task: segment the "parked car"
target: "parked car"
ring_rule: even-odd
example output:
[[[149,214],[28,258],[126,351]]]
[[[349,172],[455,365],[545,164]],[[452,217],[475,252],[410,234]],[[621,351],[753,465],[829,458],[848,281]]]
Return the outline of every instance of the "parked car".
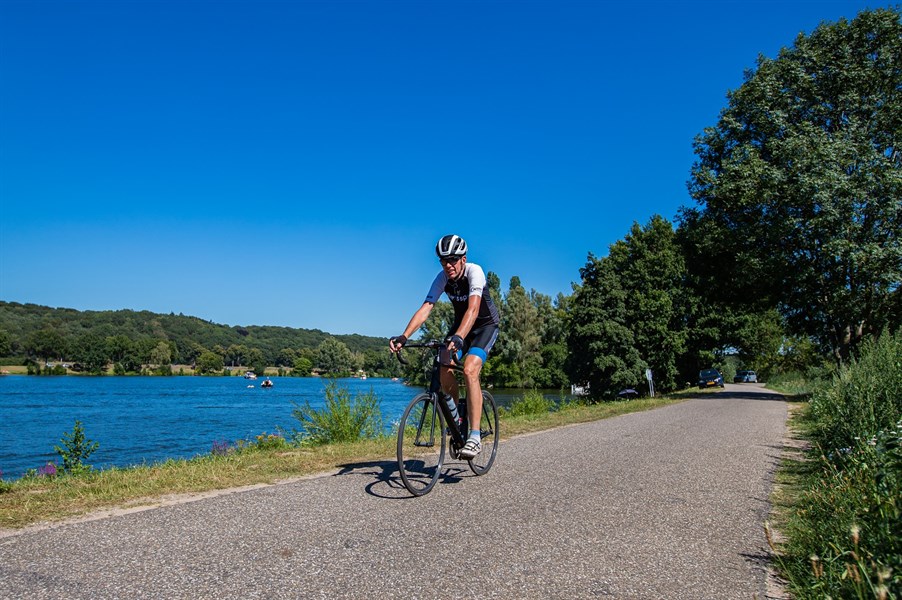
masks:
[[[736,374],[733,380],[734,383],[757,383],[757,376],[755,371],[751,370],[739,370]]]
[[[701,389],[718,386],[722,388],[725,387],[723,378],[720,372],[715,369],[704,369],[700,371],[699,376],[698,387]]]

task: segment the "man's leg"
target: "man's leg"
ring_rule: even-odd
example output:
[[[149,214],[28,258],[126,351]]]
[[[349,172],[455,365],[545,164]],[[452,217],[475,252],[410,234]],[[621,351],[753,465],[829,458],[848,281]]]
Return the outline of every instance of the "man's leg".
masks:
[[[464,360],[464,376],[467,389],[467,405],[469,425],[468,446],[470,441],[475,441],[477,450],[472,452],[462,452],[462,457],[471,458],[478,453],[480,438],[480,424],[483,401],[479,377],[483,362],[481,357],[469,353]]]

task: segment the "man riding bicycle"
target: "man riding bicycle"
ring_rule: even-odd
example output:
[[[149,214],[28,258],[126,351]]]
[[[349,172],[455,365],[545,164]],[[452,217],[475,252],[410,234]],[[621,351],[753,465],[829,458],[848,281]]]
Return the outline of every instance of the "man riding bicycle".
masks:
[[[467,262],[467,243],[458,235],[446,235],[439,240],[435,249],[443,268],[435,278],[423,304],[413,315],[403,333],[390,339],[389,345],[392,352],[398,352],[412,335],[423,325],[442,293],[446,293],[454,309],[454,322],[446,338],[448,351],[455,356],[463,355],[463,370],[467,394],[467,412],[469,424],[469,436],[459,456],[465,459],[471,459],[481,452],[480,418],[482,411],[482,397],[480,379],[481,368],[498,336],[500,320],[498,311],[488,292],[485,273],[479,265]],[[446,366],[441,369],[441,380],[443,391],[451,395],[456,403],[459,399],[459,388],[452,369]]]

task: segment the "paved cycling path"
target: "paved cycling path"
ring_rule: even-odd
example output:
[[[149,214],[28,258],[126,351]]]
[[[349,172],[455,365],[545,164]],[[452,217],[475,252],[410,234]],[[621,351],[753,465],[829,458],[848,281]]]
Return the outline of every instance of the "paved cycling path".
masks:
[[[0,598],[430,598],[766,598],[764,564],[768,552],[761,527],[768,513],[772,477],[781,455],[786,415],[786,403],[755,385],[729,386],[724,391],[652,411],[525,436],[502,443],[494,470],[480,479],[466,472],[440,481],[431,494],[421,499],[405,498],[391,461],[346,466],[340,473],[128,514],[0,537]]]

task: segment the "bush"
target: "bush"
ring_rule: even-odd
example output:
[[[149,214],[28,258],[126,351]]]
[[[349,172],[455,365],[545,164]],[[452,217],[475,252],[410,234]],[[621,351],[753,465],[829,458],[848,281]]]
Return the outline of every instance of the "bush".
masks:
[[[530,390],[525,393],[523,397],[515,397],[507,411],[510,416],[532,415],[543,414],[549,412],[555,407],[555,403],[536,390]]]
[[[902,597],[902,461],[902,393],[902,338],[898,333],[864,344],[859,358],[833,378],[832,384],[815,390],[806,416],[815,445],[814,470],[805,480],[805,489],[787,525],[788,542],[780,562],[797,598]]]
[[[278,434],[269,434],[265,432],[263,434],[257,435],[253,444],[256,449],[263,450],[276,450],[289,448],[290,446],[289,442],[282,436]]]
[[[830,460],[822,459],[820,472],[813,479],[796,508],[798,517],[790,522],[788,529],[790,544],[781,562],[793,585],[793,591],[798,598],[899,597],[902,592],[902,536],[899,531],[902,517],[902,421],[897,427],[866,440],[859,440],[855,447],[839,453]],[[888,594],[892,596],[880,596],[881,587]]]
[[[876,340],[868,340],[862,345],[860,357],[836,375],[831,386],[815,393],[811,401],[811,413],[816,424],[812,433],[814,441],[827,453],[843,448],[853,448],[858,438],[872,438],[880,432],[894,428],[902,416],[902,336],[901,330],[894,335],[885,333]]]
[[[63,472],[76,475],[90,471],[92,467],[85,462],[92,453],[99,447],[99,443],[90,440],[86,438],[83,427],[80,421],[76,419],[73,432],[64,434],[61,441],[62,447],[55,445],[54,450],[59,454],[63,461]]]
[[[307,400],[301,405],[295,404],[292,416],[300,422],[302,429],[295,433],[295,438],[302,443],[313,445],[320,445],[330,443],[342,443],[378,437],[383,434],[383,423],[379,399],[372,391],[366,394],[356,396],[352,403],[349,390],[341,387],[334,381],[330,381],[325,388],[325,407],[321,410],[313,409]]]

